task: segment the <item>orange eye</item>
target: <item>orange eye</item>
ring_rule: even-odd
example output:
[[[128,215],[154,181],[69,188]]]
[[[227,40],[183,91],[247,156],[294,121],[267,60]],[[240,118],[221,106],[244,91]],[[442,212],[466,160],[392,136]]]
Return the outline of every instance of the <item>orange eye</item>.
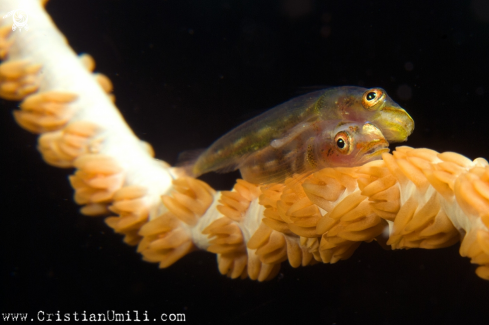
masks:
[[[341,154],[348,154],[350,153],[352,148],[351,143],[351,138],[348,132],[342,131],[337,133],[334,140],[336,148]]]
[[[362,99],[362,105],[363,105],[365,109],[370,110],[370,111],[378,109],[378,108],[381,104],[385,98],[385,92],[380,88],[373,88],[368,90],[363,94]]]

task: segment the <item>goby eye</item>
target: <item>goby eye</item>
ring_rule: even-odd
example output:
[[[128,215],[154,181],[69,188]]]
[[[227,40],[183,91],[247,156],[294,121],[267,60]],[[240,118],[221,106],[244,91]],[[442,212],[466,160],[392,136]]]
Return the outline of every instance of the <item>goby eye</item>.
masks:
[[[351,151],[351,138],[348,132],[342,131],[336,134],[334,141],[337,150],[342,154],[349,154]]]
[[[378,108],[385,98],[385,93],[382,89],[378,88],[371,88],[373,89],[369,89],[363,94],[362,99],[362,104],[365,109],[370,110],[374,110]]]

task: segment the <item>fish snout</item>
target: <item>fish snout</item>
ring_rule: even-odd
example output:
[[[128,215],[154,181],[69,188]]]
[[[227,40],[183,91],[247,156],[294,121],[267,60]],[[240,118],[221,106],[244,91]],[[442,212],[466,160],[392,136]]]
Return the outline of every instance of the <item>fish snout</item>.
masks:
[[[381,112],[381,121],[377,126],[379,127],[387,141],[391,142],[402,142],[406,141],[409,135],[411,135],[414,129],[414,121],[410,115],[403,109],[399,107],[389,106],[391,105],[385,105]]]

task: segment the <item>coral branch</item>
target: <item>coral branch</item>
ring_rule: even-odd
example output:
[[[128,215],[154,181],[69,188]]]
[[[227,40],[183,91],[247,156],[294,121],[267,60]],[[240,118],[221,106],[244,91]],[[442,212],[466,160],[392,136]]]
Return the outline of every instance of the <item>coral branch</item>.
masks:
[[[239,180],[232,191],[217,192],[204,182],[188,177],[179,177],[169,165],[153,158],[153,150],[135,136],[113,103],[112,84],[106,76],[91,73],[95,66],[94,60],[86,55],[78,58],[57,29],[38,1],[25,1],[29,14],[30,34],[10,32],[10,25],[0,26],[0,56],[6,60],[0,65],[0,97],[11,100],[22,100],[19,111],[14,112],[15,120],[28,131],[41,134],[38,148],[47,163],[59,167],[76,169],[70,181],[75,191],[75,201],[84,206],[80,212],[89,216],[117,214],[106,218],[107,225],[125,236],[125,243],[136,245],[144,260],[158,263],[164,269],[195,249],[202,249],[216,254],[220,272],[232,278],[246,278],[262,281],[272,279],[279,271],[281,263],[287,260],[294,267],[310,265],[318,262],[333,263],[349,258],[361,243],[376,241],[393,249],[425,248],[430,249],[445,247],[462,240],[460,254],[480,266],[476,271],[479,276],[489,281],[489,167],[486,160],[479,158],[473,161],[456,153],[399,147],[391,154],[383,154],[382,159],[359,167],[343,168],[326,168],[308,176],[296,175],[283,183],[260,186]],[[3,0],[1,11],[15,10],[17,1]]]

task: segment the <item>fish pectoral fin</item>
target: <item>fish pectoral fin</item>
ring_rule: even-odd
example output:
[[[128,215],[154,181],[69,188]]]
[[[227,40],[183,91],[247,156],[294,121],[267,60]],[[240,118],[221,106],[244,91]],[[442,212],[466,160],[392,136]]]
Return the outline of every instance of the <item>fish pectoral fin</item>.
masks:
[[[278,149],[289,143],[302,133],[308,130],[309,130],[312,125],[312,122],[304,122],[295,126],[288,131],[283,137],[276,139],[272,140],[270,144],[274,149]]]
[[[249,182],[257,184],[267,184],[279,182],[283,182],[286,178],[291,177],[295,174],[300,174],[305,172],[308,168],[303,150],[290,150],[285,154],[283,153],[283,149],[275,149],[271,147],[258,153],[253,154],[247,159],[242,162],[239,167],[243,179]]]
[[[214,172],[222,174],[232,172],[238,169],[239,168],[238,164],[232,164],[215,170],[213,170]]]
[[[287,178],[291,178],[295,175],[306,175],[305,171],[300,171],[297,173],[290,171],[292,170],[284,169],[283,169],[273,172],[261,175],[254,175],[253,179],[248,180],[243,173],[244,172],[241,172],[243,179],[252,183],[265,185],[267,184],[276,183],[280,183],[284,182]]]
[[[222,174],[232,172],[237,170],[241,168],[242,162],[247,160],[252,154],[246,154],[229,160],[226,165],[220,167],[213,170],[211,171]]]

